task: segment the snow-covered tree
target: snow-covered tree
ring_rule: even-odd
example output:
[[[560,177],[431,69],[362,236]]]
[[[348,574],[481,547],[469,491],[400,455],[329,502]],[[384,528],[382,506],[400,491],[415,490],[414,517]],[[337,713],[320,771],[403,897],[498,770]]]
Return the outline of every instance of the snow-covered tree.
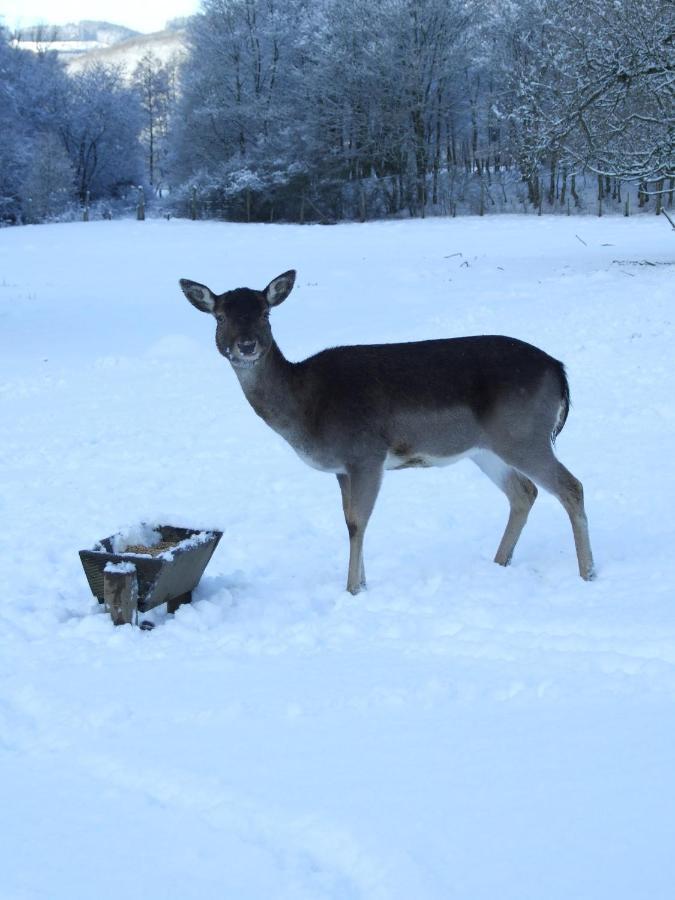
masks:
[[[26,220],[36,221],[59,214],[74,196],[84,200],[89,190],[93,198],[110,196],[129,184],[139,184],[143,177],[142,152],[138,139],[142,123],[138,95],[124,82],[120,70],[95,65],[74,76],[69,76],[55,54],[46,47],[37,54],[10,46],[5,33],[0,35],[0,219],[11,222]]]
[[[40,145],[57,130],[66,78],[53,53],[33,54],[10,47],[6,34],[0,33],[0,220],[17,221],[21,218],[23,190]]]
[[[603,179],[612,176],[628,180],[657,181],[675,177],[675,6],[671,0],[524,0],[507,6],[508,22],[502,33],[506,50],[502,60],[505,88],[500,108],[511,124],[512,148],[529,189],[531,201],[537,203],[542,165],[549,166],[551,182],[557,166],[565,173],[590,169]]]
[[[83,202],[89,192],[92,198],[114,196],[132,185],[138,185],[143,180],[143,155],[139,139],[142,123],[140,106],[136,92],[126,84],[120,68],[96,63],[71,77],[60,126],[60,133],[74,169],[78,196]]]
[[[201,14],[193,19],[190,29],[191,56],[182,73],[180,107],[175,118],[175,171],[180,179],[199,182],[210,203],[221,213],[226,207],[230,215],[248,217],[262,215],[261,190],[266,186],[272,186],[286,162],[276,156],[280,137],[293,127],[286,86],[294,61],[297,21],[304,3],[294,0],[279,4],[274,0],[204,0]],[[242,176],[247,170],[255,174],[255,179]]]
[[[547,46],[548,56],[555,60],[559,102],[548,122],[556,141],[576,160],[602,174],[652,181],[675,176],[675,4],[670,0],[618,0],[610,4],[602,0],[570,0],[561,6]],[[552,51],[554,39],[559,48],[555,58]]]
[[[43,134],[35,143],[26,168],[26,175],[21,187],[23,217],[26,222],[39,222],[57,216],[66,210],[75,199],[75,172],[61,140],[54,132]]]

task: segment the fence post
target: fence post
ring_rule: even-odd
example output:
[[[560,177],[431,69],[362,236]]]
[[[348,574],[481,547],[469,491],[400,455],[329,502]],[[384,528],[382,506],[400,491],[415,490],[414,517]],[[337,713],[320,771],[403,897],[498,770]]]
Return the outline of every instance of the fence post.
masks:
[[[197,191],[194,185],[191,190],[191,198],[190,213],[190,217],[193,221],[197,219]]]
[[[90,192],[88,189],[85,194],[85,201],[83,209],[83,221],[88,223],[89,219],[89,210],[90,196]]]
[[[138,189],[137,217],[137,220],[141,221],[145,220],[145,198],[143,186],[139,186]]]
[[[137,613],[138,595],[138,587],[136,567],[128,563],[117,564],[107,563],[104,572],[104,600],[106,608],[112,618],[114,625],[132,624]]]
[[[625,204],[624,213],[624,217],[629,217],[630,213],[630,196],[631,195],[627,194]]]

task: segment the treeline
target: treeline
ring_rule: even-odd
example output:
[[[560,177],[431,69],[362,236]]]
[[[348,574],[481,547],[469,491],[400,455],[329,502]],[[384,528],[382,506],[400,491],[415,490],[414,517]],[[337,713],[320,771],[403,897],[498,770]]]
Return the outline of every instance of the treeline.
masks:
[[[675,184],[675,5],[669,0],[416,0],[203,0],[201,11],[188,25],[188,53],[178,73],[148,56],[128,84],[117,71],[94,69],[70,79],[48,53],[36,59],[11,60],[9,82],[3,73],[14,50],[0,45],[0,166],[0,215],[25,209],[26,188],[45,183],[45,158],[56,168],[55,181],[72,171],[72,189],[79,201],[123,194],[131,185],[146,184],[176,213],[250,220],[332,221],[398,215],[422,216],[469,208],[482,212],[521,204],[541,208],[575,207],[581,203],[580,175],[599,197],[621,199],[622,183],[636,183],[641,203],[672,203]],[[6,121],[15,140],[7,139]]]
[[[675,6],[671,0],[496,0],[488,4],[471,0],[283,0],[206,0],[190,28],[191,54],[183,72],[180,108],[175,135],[175,178],[184,193],[194,184],[212,213],[243,219],[339,220],[405,213],[414,216],[451,211],[471,193],[478,210],[504,202],[507,189],[532,205],[579,204],[578,173],[595,173],[597,192],[618,194],[620,178],[640,182],[642,198],[672,190],[675,173]]]

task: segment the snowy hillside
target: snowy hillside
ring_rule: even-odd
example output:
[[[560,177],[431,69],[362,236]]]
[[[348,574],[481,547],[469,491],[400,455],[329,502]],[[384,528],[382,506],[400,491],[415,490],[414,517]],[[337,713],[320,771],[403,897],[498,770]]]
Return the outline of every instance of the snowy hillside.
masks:
[[[43,26],[23,29],[13,44],[18,48],[35,52],[47,50],[56,52],[65,62],[71,74],[79,72],[90,64],[99,63],[107,65],[122,66],[126,74],[130,75],[143,57],[149,53],[164,64],[178,60],[186,53],[184,20],[176,20],[163,30],[146,34],[141,34],[130,29],[104,22],[85,21],[63,26]]]
[[[105,48],[109,48],[120,42],[124,42],[138,35],[138,33],[128,28],[107,22],[82,20],[78,22],[64,25],[40,25],[20,29],[13,42],[16,47],[34,52],[52,51],[58,53],[63,59],[70,59],[78,55]]]
[[[250,226],[188,221],[97,222],[0,230],[0,790],[0,900],[325,900],[670,900],[675,880],[675,554],[675,367],[675,236],[663,219],[501,217],[326,226]],[[221,290],[243,285],[261,287],[290,266],[298,269],[296,290],[272,316],[276,338],[289,359],[298,359],[328,345],[503,332],[537,344],[567,364],[574,406],[557,444],[559,456],[583,482],[599,579],[589,585],[578,577],[569,523],[556,500],[540,494],[509,570],[491,563],[506,519],[506,500],[473,465],[388,473],[365,539],[369,590],[355,598],[344,591],[348,542],[335,478],[308,468],[248,407],[229,365],[215,350],[212,321],[189,306],[176,284],[183,275]],[[226,532],[189,607],[151,614],[156,629],[115,628],[90,595],[76,551],[139,521],[217,528]]]
[[[127,74],[131,74],[143,57],[150,53],[163,64],[179,60],[186,52],[184,29],[170,29],[154,33],[138,35],[108,47],[95,48],[86,53],[71,57],[67,61],[69,71],[74,74],[92,63],[122,66]]]

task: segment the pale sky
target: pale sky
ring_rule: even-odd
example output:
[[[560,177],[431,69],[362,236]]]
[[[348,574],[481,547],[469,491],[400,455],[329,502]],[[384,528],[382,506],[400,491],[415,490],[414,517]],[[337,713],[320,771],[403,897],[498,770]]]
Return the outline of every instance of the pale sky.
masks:
[[[196,12],[199,6],[199,0],[0,0],[0,22],[11,29],[32,24],[64,24],[85,19],[106,21],[144,32],[161,30],[167,20]]]

